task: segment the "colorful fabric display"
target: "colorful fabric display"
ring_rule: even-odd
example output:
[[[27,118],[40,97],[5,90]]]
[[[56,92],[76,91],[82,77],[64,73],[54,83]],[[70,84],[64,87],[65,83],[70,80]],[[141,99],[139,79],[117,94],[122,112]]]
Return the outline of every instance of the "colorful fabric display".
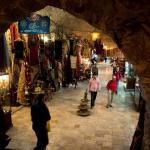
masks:
[[[31,88],[31,75],[29,63],[29,49],[26,49],[25,52],[24,62],[25,70],[25,75],[26,87]]]
[[[12,51],[15,47],[14,46],[14,41],[18,39],[19,37],[19,36],[16,24],[12,24],[10,27],[11,40],[12,46]]]
[[[18,40],[14,42],[15,56],[16,59],[23,59],[24,57],[24,45],[22,40]]]
[[[60,40],[56,40],[55,43],[55,59],[58,60],[62,60],[62,41]]]
[[[70,40],[70,53],[68,54],[73,55],[74,55],[74,40]]]
[[[5,69],[8,65],[9,61],[8,63],[9,59],[8,61],[8,51],[6,43],[5,35],[4,35],[0,37],[0,69],[1,71],[5,71]]]
[[[76,71],[77,77],[80,77],[80,66],[82,62],[81,52],[82,48],[82,46],[76,46],[77,57],[76,66]]]
[[[104,51],[103,48],[103,43],[102,45],[101,40],[96,40],[95,42],[96,54],[98,55],[102,55]]]
[[[17,102],[23,104],[25,101],[25,68],[23,62],[21,66],[21,71],[19,77],[18,87],[17,92]]]
[[[38,54],[39,48],[40,47],[39,44],[39,39],[37,35],[29,35],[28,38],[28,44],[29,42],[28,46],[30,50],[30,65],[32,66],[40,64],[39,63],[39,58]]]
[[[88,41],[86,41],[83,43],[83,47],[82,56],[86,58],[90,58],[90,53],[91,53]]]
[[[62,65],[59,61],[58,63],[58,82],[61,83],[62,83]]]

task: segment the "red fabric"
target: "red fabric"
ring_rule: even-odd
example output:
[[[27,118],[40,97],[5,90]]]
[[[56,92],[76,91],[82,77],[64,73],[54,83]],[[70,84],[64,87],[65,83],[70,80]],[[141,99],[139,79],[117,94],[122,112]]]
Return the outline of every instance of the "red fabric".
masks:
[[[115,92],[117,91],[117,84],[116,80],[110,80],[107,85],[107,89],[112,91]]]
[[[25,50],[24,62],[25,68],[25,73],[26,85],[27,87],[31,87],[31,74],[29,64],[29,52],[28,54],[27,50]]]
[[[121,71],[114,73],[114,76],[116,76],[116,80],[118,81],[122,78],[122,74],[119,72]]]
[[[19,37],[17,28],[15,24],[12,24],[10,27],[11,40],[12,44],[12,49],[14,49],[14,40],[17,40]]]
[[[30,44],[28,44],[30,51],[30,65],[32,66],[40,64],[39,63],[38,51],[39,49],[39,40],[38,35],[28,35],[28,43]]]
[[[30,48],[30,65],[32,66],[40,64],[39,63],[38,51],[39,47],[38,45],[31,45]]]

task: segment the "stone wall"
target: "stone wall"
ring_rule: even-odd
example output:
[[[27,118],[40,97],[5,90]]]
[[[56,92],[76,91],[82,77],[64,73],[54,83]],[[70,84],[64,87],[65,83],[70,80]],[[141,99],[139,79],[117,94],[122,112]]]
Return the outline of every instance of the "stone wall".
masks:
[[[149,0],[93,0],[95,1],[87,0],[31,0],[33,1],[25,0],[14,0],[10,2],[9,0],[5,0],[0,2],[0,34],[14,21],[16,21],[22,17],[30,15],[31,12],[34,12],[43,8],[47,5],[49,5],[64,9],[65,10],[74,15],[87,21],[94,26],[111,35],[110,36],[114,39],[118,46],[122,49],[124,54],[130,63],[131,62],[133,64],[140,78],[145,100],[147,101],[146,109],[145,122],[145,130],[143,146],[143,150],[149,150],[150,148],[150,97],[150,41],[150,7]]]

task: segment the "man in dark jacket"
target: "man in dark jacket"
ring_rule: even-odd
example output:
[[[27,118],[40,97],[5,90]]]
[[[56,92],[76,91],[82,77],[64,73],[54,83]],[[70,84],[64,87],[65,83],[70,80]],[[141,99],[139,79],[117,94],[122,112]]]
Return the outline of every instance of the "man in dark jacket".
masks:
[[[46,105],[43,100],[44,98],[44,93],[43,95],[42,93],[38,95],[36,100],[34,104],[32,104],[31,109],[31,114],[32,124],[33,122],[32,126],[33,130],[34,130],[37,137],[37,144],[35,148],[33,149],[36,150],[45,150],[47,145],[48,145],[49,141],[48,143],[48,132],[46,126],[46,122],[50,120],[51,118],[49,111]]]

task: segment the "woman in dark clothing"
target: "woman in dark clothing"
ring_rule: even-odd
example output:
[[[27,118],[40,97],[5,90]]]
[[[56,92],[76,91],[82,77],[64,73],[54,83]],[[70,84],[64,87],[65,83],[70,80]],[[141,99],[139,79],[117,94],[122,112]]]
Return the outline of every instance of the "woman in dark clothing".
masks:
[[[49,141],[48,143],[48,132],[46,126],[46,122],[50,120],[51,118],[49,111],[46,105],[43,100],[44,98],[44,93],[43,95],[42,93],[38,95],[36,100],[34,104],[32,104],[31,109],[32,126],[33,130],[34,130],[37,137],[37,144],[35,148],[33,149],[36,150],[45,150],[47,145],[48,145]]]

